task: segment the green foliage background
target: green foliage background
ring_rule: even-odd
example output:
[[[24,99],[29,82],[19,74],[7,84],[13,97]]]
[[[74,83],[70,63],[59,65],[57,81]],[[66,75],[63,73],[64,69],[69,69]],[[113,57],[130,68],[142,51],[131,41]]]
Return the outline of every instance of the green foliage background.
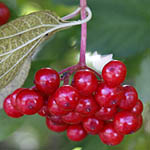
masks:
[[[139,94],[139,98],[145,103],[144,116],[144,124],[142,129],[138,132],[132,135],[128,135],[120,145],[112,147],[107,146],[101,143],[98,136],[90,136],[81,142],[78,143],[69,141],[66,137],[65,133],[57,134],[48,130],[45,125],[45,119],[37,115],[33,116],[27,116],[20,119],[12,119],[6,116],[2,109],[0,112],[0,149],[8,149],[21,150],[23,149],[21,143],[28,143],[28,149],[25,144],[24,149],[35,150],[79,150],[83,149],[84,150],[109,150],[148,150],[150,146],[150,123],[149,119],[150,109],[149,103],[150,99],[150,36],[150,0],[87,0],[90,7],[93,13],[93,19],[88,24],[88,39],[87,50],[91,52],[97,51],[101,54],[108,54],[113,53],[115,59],[118,59],[124,61],[127,67],[128,71],[126,83],[128,83],[135,86]],[[33,83],[34,74],[40,67],[51,67],[60,70],[68,66],[76,63],[75,58],[79,52],[80,40],[80,27],[74,27],[67,30],[59,32],[48,41],[41,46],[41,50],[36,57],[32,64],[32,67],[28,78],[25,83],[24,87],[30,87]],[[79,3],[79,0],[0,0],[8,5],[11,11],[11,19],[15,19],[19,16],[35,11],[47,9],[57,12],[58,15],[63,16],[74,10]],[[36,146],[34,147],[33,140]],[[17,139],[19,135],[19,141]]]

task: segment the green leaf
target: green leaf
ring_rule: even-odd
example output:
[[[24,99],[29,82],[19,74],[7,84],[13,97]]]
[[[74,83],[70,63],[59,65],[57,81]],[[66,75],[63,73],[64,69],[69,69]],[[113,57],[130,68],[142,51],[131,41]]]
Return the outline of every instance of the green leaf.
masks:
[[[17,87],[21,87],[28,75],[30,67],[31,61],[30,59],[26,59],[19,72],[16,76],[6,87],[1,89],[0,92],[0,109],[3,105],[3,102],[4,98],[14,91]]]
[[[28,58],[28,62],[32,61],[31,60],[31,56],[37,51],[35,51],[37,46],[51,36],[57,31],[65,27],[58,27],[59,25],[64,23],[60,18],[53,14],[49,11],[41,11],[39,12],[31,13],[31,14],[21,17],[6,24],[0,27],[0,44],[1,42],[0,49],[0,90],[1,90],[7,86],[17,75],[20,71],[26,59]],[[28,69],[24,71],[28,72]],[[29,69],[29,67],[26,68]]]

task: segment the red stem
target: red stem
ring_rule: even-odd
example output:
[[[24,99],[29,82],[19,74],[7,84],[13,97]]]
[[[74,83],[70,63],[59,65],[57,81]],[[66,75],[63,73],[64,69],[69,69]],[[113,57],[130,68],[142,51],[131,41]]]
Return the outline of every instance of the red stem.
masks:
[[[80,59],[79,63],[73,66],[69,67],[65,69],[60,72],[59,73],[59,74],[63,74],[62,79],[60,79],[64,81],[64,84],[68,84],[69,82],[69,76],[73,74],[73,72],[74,72],[80,69],[87,69],[92,71],[93,72],[101,79],[101,75],[92,69],[87,66],[86,65],[86,48],[87,32],[87,23],[85,23],[81,25],[81,42],[80,55]],[[81,14],[81,20],[85,19],[86,17],[86,12],[85,8],[87,7],[87,3],[86,0],[80,0]],[[74,14],[69,16],[69,17],[72,16],[71,17],[75,15],[76,13]],[[69,19],[67,18],[68,16],[65,18]],[[66,73],[68,74],[65,74]]]
[[[67,68],[66,68],[60,72],[59,73],[59,74],[63,74],[64,73],[72,70],[76,70],[79,66],[78,63],[77,65],[71,66]]]
[[[85,66],[86,64],[86,60],[85,56],[86,52],[86,47],[87,33],[87,23],[85,23],[81,25],[81,41],[80,56],[80,60],[79,64],[82,66]],[[80,0],[81,14],[81,20],[85,19],[86,17],[86,12],[85,7],[86,9],[87,4],[86,0]]]

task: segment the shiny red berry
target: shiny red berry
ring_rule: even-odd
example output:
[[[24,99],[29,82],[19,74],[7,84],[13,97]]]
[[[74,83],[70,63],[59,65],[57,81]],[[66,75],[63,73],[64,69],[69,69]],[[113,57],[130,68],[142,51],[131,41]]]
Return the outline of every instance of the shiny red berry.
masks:
[[[46,124],[49,129],[55,132],[61,132],[65,131],[68,127],[68,125],[64,123],[57,123],[53,121],[48,117],[46,117]]]
[[[126,72],[127,72],[125,64],[120,61],[116,60],[112,60],[114,61],[111,61],[105,65],[102,71],[102,76],[105,82],[111,87],[112,87],[116,86],[120,84],[124,81],[126,76]]]
[[[92,94],[95,90],[96,92],[96,90],[98,86],[98,81],[96,75],[92,72],[88,70],[79,70],[81,71],[77,71],[74,76],[74,87],[76,87],[80,93],[81,94],[86,96]]]
[[[81,97],[78,104],[76,108],[77,113],[78,112],[83,116],[92,116],[99,108],[98,104],[97,104],[92,96],[87,96],[89,97]]]
[[[117,111],[117,108],[114,106],[110,107],[102,107],[96,112],[95,116],[99,119],[107,121],[113,119],[114,116]]]
[[[141,100],[137,100],[136,104],[135,105],[131,110],[131,112],[135,113],[136,115],[140,115],[143,111],[143,102],[142,104]]]
[[[43,102],[48,101],[49,95],[47,95],[41,91],[35,86],[31,86],[33,87],[29,88],[42,96],[44,100],[45,101]]]
[[[69,112],[69,113],[63,116],[62,117],[63,121],[69,124],[76,124],[80,123],[83,119],[83,117],[79,114],[81,113],[75,112]]]
[[[64,115],[68,113],[69,112],[62,109],[57,105],[55,100],[54,97],[55,96],[50,96],[48,100],[48,110],[51,114],[56,115]]]
[[[88,132],[87,133],[92,134],[95,135],[93,134],[98,134],[103,127],[104,123],[103,121],[98,119],[95,117],[89,117],[85,119],[84,118],[83,125],[84,129]]]
[[[4,101],[3,106],[4,110],[8,116],[14,118],[18,118],[23,116],[23,114],[15,108],[12,104],[12,102],[11,95],[10,95],[6,97]]]
[[[8,8],[4,3],[0,2],[0,25],[2,25],[8,22],[8,21],[10,17],[10,12]]]
[[[80,125],[73,125],[68,127],[67,132],[67,136],[70,140],[75,141],[80,141],[84,139],[87,135],[87,134],[83,127],[81,126],[83,125],[78,124]]]
[[[133,107],[134,107],[138,99],[138,95],[136,89],[133,87],[128,85],[124,85],[123,87],[124,91],[124,97],[121,101],[120,106],[120,108],[127,110],[129,110]]]
[[[57,90],[54,97],[58,106],[62,109],[67,111],[71,111],[74,110],[79,100],[79,96],[77,90],[71,86],[69,85],[65,85],[63,86],[58,89]]]
[[[34,91],[29,89],[23,89],[22,92],[21,90],[17,96],[17,109],[24,114],[29,115],[31,115],[37,113],[42,107],[44,103],[43,98],[43,97]]]
[[[54,122],[58,124],[67,124],[63,121],[62,116],[53,115],[49,115],[48,118]]]
[[[142,126],[143,122],[143,118],[142,115],[138,115],[140,116],[137,116],[138,122],[138,124],[135,130],[133,131],[135,132],[139,130]]]
[[[54,70],[50,68],[43,68],[36,72],[35,77],[35,84],[38,89],[44,93],[48,95],[49,95],[55,92],[59,86],[60,82],[60,78],[58,73]]]
[[[11,97],[11,101],[12,105],[16,108],[16,98],[19,92],[25,88],[19,88],[17,89],[10,95]]]
[[[103,106],[106,107],[110,107],[114,106],[119,105],[121,101],[124,97],[124,92],[122,87],[121,86],[117,86],[112,88],[107,85],[107,84],[103,82],[103,83],[100,84],[97,90],[95,95],[95,99],[100,106],[103,107]]]
[[[138,124],[138,119],[136,115],[134,113],[126,111],[120,111],[122,112],[118,112],[115,117],[114,120],[114,126],[117,131],[122,134],[130,134],[134,132],[137,128]]]
[[[50,114],[48,110],[48,106],[47,105],[43,105],[42,107],[38,112],[39,115],[43,117],[48,116]]]
[[[105,125],[103,129],[100,131],[99,136],[102,142],[105,144],[112,146],[120,144],[124,137],[125,136],[117,132],[117,129],[116,131],[112,123],[109,124]]]

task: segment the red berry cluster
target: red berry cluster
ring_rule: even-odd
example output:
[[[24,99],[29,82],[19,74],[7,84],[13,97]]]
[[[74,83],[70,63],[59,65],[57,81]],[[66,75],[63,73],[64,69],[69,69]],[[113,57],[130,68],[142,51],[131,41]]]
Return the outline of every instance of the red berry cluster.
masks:
[[[8,22],[8,20],[10,17],[10,12],[8,8],[4,3],[0,2],[0,25],[2,25]]]
[[[87,70],[78,70],[74,75],[73,81],[71,85],[64,85],[60,87],[60,79],[59,75],[55,70],[48,68],[40,69],[35,75],[35,86],[30,89],[20,88],[15,91],[5,99],[4,104],[4,109],[8,116],[17,118],[26,115],[32,115],[37,113],[42,116],[46,117],[46,124],[49,129],[56,132],[62,132],[67,130],[67,135],[70,140],[76,141],[80,141],[85,138],[89,134],[96,135],[98,134],[102,142],[108,145],[116,145],[120,143],[123,139],[126,134],[130,134],[137,131],[141,127],[142,123],[142,116],[143,106],[142,102],[138,99],[138,95],[134,87],[127,85],[120,85],[124,80],[126,76],[126,69],[125,65],[121,61],[113,60],[104,66],[102,73],[102,79],[98,80],[94,72]]]

